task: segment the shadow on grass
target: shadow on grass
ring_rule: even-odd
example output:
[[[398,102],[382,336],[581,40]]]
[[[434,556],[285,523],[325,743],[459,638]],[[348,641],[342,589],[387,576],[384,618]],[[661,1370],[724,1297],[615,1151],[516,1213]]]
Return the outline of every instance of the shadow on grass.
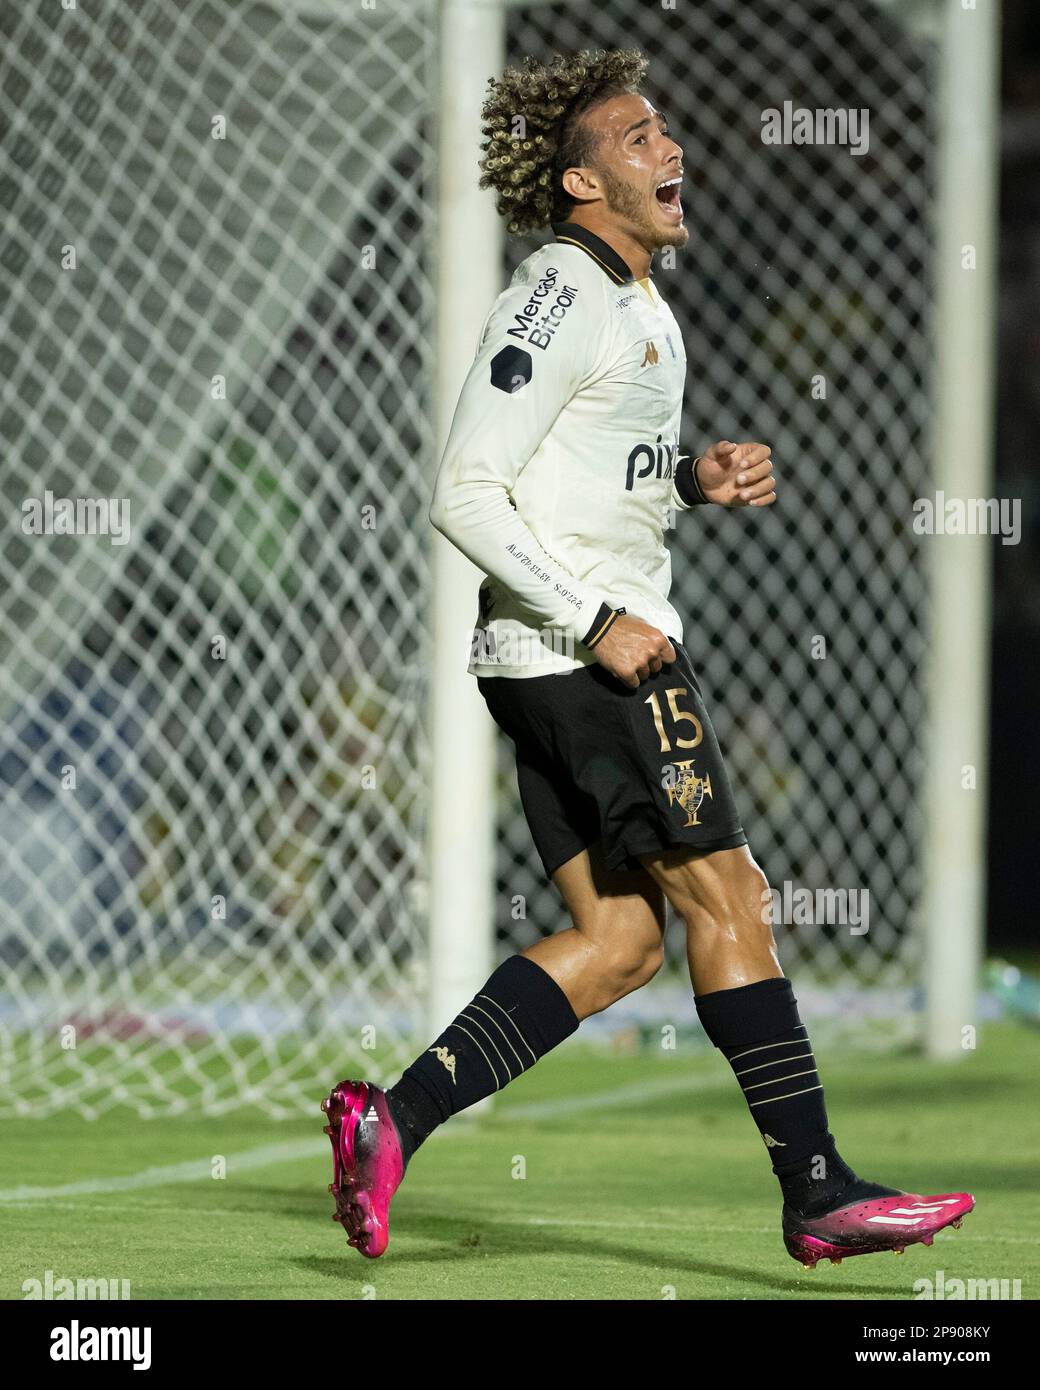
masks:
[[[413,1272],[427,1268],[471,1265],[475,1268],[479,1261],[554,1257],[620,1262],[646,1271],[646,1283],[658,1288],[679,1282],[684,1275],[714,1282],[719,1300],[733,1296],[726,1283],[759,1290],[761,1298],[792,1297],[841,1299],[869,1298],[909,1300],[911,1278],[898,1283],[864,1284],[838,1280],[839,1271],[826,1267],[837,1277],[827,1282],[823,1265],[818,1272],[794,1277],[741,1265],[673,1254],[661,1258],[644,1248],[600,1236],[570,1235],[554,1227],[550,1239],[546,1232],[501,1218],[477,1221],[413,1209],[407,1216],[407,1236],[437,1243],[429,1249],[391,1249],[381,1260],[367,1261],[343,1242],[342,1257],[306,1256],[292,1262],[305,1272],[355,1287],[378,1280],[380,1268]],[[583,1299],[581,1288],[574,1289],[574,1298]],[[658,1294],[650,1294],[646,1301],[660,1301]]]

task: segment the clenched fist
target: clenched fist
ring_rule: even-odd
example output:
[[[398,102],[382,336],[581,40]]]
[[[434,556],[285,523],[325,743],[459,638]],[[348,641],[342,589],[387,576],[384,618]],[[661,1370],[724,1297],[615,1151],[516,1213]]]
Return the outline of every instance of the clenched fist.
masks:
[[[615,620],[605,635],[593,650],[594,656],[605,669],[630,688],[637,688],[641,682],[658,673],[664,664],[676,661],[676,653],[667,637],[656,628],[634,617],[622,616]]]
[[[776,501],[776,485],[769,446],[752,442],[737,444],[727,441],[720,441],[712,446],[694,462],[694,476],[701,493],[711,502],[730,507],[745,506],[764,507]]]

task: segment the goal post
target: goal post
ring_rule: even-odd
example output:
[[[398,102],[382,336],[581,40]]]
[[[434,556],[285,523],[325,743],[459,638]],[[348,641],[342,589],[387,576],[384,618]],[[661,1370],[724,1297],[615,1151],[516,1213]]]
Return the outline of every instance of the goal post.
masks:
[[[467,666],[480,574],[443,536],[432,537],[432,643],[430,667],[431,769],[429,836],[430,918],[430,984],[426,1016],[429,1034],[436,1035],[490,976],[493,958],[495,802],[495,730]],[[505,19],[498,0],[442,0],[438,125],[439,189],[437,232],[437,344],[435,383],[437,455],[442,450],[485,315],[499,292],[502,231],[491,194],[478,188],[479,116],[488,77],[501,68]]]
[[[969,1056],[966,1028],[975,1031],[986,908],[986,801],[988,789],[988,704],[992,536],[937,535],[930,538],[932,603],[929,649],[929,708],[925,800],[925,874],[922,912],[925,947],[926,1044],[930,1056],[945,1059]],[[981,0],[968,8],[958,0],[943,0],[937,5],[942,58],[938,130],[939,160],[936,223],[936,415],[933,475],[936,489],[955,499],[989,498],[993,492],[995,318],[999,88],[999,0]]]

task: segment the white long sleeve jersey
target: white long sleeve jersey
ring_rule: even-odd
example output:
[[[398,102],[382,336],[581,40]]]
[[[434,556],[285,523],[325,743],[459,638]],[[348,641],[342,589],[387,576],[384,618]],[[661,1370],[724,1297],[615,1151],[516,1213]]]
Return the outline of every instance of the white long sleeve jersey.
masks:
[[[523,261],[485,319],[475,359],[465,381],[435,482],[431,522],[484,572],[468,671],[477,676],[529,677],[574,669],[594,662],[593,645],[619,607],[681,641],[682,622],[669,601],[672,561],[663,540],[670,508],[687,509],[674,484],[686,366],[681,330],[649,278],[636,282],[624,260],[600,238],[576,225],[555,225],[556,238]]]

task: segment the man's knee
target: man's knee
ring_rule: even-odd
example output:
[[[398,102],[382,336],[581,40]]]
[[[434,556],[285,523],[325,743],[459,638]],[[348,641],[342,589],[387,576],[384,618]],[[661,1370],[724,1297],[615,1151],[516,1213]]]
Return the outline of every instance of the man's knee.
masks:
[[[768,880],[745,846],[738,850],[716,853],[690,861],[688,875],[675,906],[687,929],[699,933],[722,931],[771,943],[771,897]]]
[[[624,987],[624,993],[648,983],[658,972],[664,963],[664,951],[662,941],[658,940],[652,943],[646,942],[632,944],[617,952],[614,958],[612,973],[618,984]]]
[[[649,935],[625,930],[623,923],[619,930],[598,933],[589,940],[591,964],[602,992],[604,1007],[648,983],[659,972],[664,960],[663,942],[659,936],[652,940]]]

